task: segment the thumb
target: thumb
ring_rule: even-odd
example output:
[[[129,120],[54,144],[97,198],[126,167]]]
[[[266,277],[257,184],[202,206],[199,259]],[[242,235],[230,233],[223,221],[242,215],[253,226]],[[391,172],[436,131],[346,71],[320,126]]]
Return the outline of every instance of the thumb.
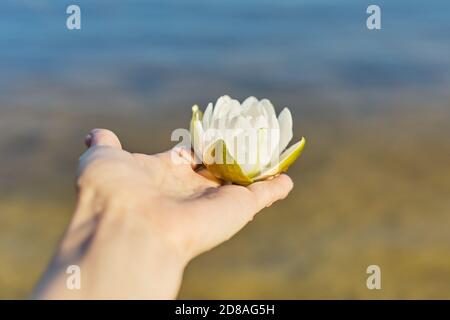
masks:
[[[118,138],[112,131],[105,129],[93,129],[85,138],[85,143],[87,147],[102,146],[106,146],[113,147],[118,149],[122,149],[121,143],[120,142]]]

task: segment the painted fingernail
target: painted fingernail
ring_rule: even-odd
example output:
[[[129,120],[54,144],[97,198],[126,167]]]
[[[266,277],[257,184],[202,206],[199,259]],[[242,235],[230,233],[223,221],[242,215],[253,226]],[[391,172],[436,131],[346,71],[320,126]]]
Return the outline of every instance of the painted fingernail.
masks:
[[[86,134],[85,141],[85,143],[87,147],[90,147],[91,145],[92,139],[92,135],[90,132],[87,136]]]

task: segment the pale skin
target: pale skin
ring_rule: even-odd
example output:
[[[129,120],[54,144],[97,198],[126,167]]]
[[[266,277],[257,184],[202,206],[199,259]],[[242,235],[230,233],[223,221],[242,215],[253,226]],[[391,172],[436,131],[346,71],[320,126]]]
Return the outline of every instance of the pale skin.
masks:
[[[196,256],[215,247],[230,238],[246,225],[262,209],[287,196],[293,186],[291,179],[284,174],[267,181],[258,182],[246,187],[235,185],[224,185],[205,170],[197,170],[190,152],[177,148],[155,155],[130,153],[122,149],[119,139],[113,132],[105,129],[95,129],[85,138],[88,149],[80,159],[77,181],[78,201],[72,220],[56,251],[50,264],[34,291],[33,298],[42,299],[176,299],[186,265]],[[78,265],[81,271],[81,289],[70,290],[65,284],[69,276],[66,272],[69,265]]]

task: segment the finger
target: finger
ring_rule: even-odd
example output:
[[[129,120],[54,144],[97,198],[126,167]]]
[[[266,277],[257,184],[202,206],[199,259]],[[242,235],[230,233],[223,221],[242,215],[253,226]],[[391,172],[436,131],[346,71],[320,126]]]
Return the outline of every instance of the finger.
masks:
[[[255,214],[265,207],[270,206],[273,202],[285,198],[292,188],[294,183],[287,175],[283,174],[270,180],[263,181],[254,183],[247,187],[236,185],[225,185],[218,188],[211,189],[209,193],[205,193],[204,196],[198,199],[201,206],[208,204],[211,210],[208,210],[208,215],[213,216],[212,212],[219,212],[217,219],[219,220],[222,218],[226,219],[230,218],[220,212],[224,211],[247,221],[251,220]]]
[[[252,184],[247,188],[254,194],[256,201],[257,207],[260,209],[270,206],[274,202],[285,198],[292,189],[293,187],[293,183],[289,176],[282,174],[270,180],[258,182]]]
[[[204,246],[197,253],[207,250],[224,241],[231,237],[253,219],[256,214],[263,208],[269,205],[275,201],[286,197],[293,185],[291,180],[287,175],[282,175],[268,181],[258,182],[246,187],[235,185],[226,185],[221,187],[208,189],[202,196],[193,201],[195,214],[190,216],[190,220],[197,220],[194,224],[199,227],[198,234],[203,235],[200,241]]]
[[[121,143],[120,142],[118,138],[112,131],[105,129],[94,129],[86,136],[85,140],[85,144],[89,147],[100,146],[106,146],[113,147],[118,149],[122,149]]]

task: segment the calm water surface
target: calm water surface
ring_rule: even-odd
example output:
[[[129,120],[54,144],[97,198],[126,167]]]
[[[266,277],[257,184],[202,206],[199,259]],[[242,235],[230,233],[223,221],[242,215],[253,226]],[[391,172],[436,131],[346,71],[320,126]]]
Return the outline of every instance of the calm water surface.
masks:
[[[325,95],[338,102],[354,104],[355,108],[380,107],[379,98],[405,90],[436,97],[447,94],[450,81],[450,1],[377,1],[382,9],[382,31],[368,31],[365,24],[367,2],[354,0],[336,1],[252,0],[244,1],[192,0],[75,1],[82,8],[82,31],[68,31],[65,27],[65,8],[73,1],[19,0],[4,0],[1,5],[0,34],[0,105],[55,106],[67,105],[94,108],[104,105],[121,105],[125,96],[132,103],[152,108],[188,100],[208,101],[223,93],[229,93],[237,96],[256,95],[279,98],[284,102],[296,102],[302,99],[317,99]]]

